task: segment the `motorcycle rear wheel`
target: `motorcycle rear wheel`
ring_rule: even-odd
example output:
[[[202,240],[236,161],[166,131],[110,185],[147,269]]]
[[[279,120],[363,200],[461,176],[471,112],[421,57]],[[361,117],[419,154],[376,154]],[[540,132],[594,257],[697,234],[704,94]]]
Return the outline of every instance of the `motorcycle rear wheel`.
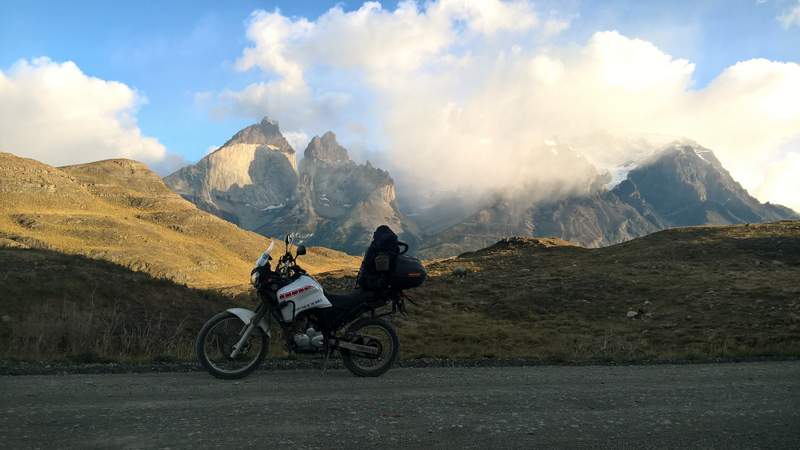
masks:
[[[390,369],[397,358],[399,353],[399,339],[392,325],[382,320],[373,318],[365,318],[357,321],[348,328],[347,335],[358,335],[354,342],[363,345],[379,348],[379,354],[375,357],[367,357],[358,355],[350,351],[342,349],[341,352],[344,366],[354,375],[362,377],[377,377],[382,375]]]
[[[269,337],[259,329],[254,330],[244,345],[241,353],[235,358],[230,358],[231,349],[239,339],[243,330],[248,325],[232,313],[225,311],[214,316],[204,325],[197,337],[195,349],[199,363],[213,376],[222,379],[239,379],[245,377],[260,366],[269,350]]]

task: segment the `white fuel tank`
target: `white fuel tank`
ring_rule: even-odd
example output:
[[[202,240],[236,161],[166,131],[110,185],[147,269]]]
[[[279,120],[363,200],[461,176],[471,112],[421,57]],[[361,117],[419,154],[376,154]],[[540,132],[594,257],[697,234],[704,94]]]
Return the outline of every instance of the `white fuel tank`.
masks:
[[[283,320],[287,322],[293,321],[296,316],[303,311],[314,308],[326,308],[332,306],[328,299],[324,296],[322,286],[309,276],[303,275],[293,282],[286,286],[278,290],[277,294]]]

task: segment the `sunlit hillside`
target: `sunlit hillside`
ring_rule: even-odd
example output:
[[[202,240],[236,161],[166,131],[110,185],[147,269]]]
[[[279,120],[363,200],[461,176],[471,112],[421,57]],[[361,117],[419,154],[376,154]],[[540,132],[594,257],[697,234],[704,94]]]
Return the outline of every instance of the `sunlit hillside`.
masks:
[[[199,210],[166,187],[158,176],[141,163],[121,159],[57,168],[6,153],[0,154],[0,246],[45,249],[102,259],[158,277],[201,288],[235,288],[247,284],[254,261],[268,245],[270,239],[241,229],[230,223]],[[359,260],[340,252],[322,248],[311,248],[302,263],[312,273],[357,266]]]

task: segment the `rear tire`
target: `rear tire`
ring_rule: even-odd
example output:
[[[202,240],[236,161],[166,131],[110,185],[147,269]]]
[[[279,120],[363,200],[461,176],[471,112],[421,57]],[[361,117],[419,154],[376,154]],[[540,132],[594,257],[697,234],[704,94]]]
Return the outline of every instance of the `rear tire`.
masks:
[[[357,321],[348,328],[347,334],[363,334],[367,336],[371,336],[380,332],[382,336],[374,336],[374,339],[361,343],[365,345],[371,345],[380,348],[381,352],[376,359],[362,357],[344,349],[340,350],[344,366],[354,375],[362,377],[377,377],[382,375],[390,369],[399,355],[399,339],[392,325],[382,320],[373,318],[365,318]],[[376,361],[377,365],[366,365],[366,361]]]
[[[242,329],[247,325],[232,313],[225,311],[214,316],[205,324],[199,333],[196,342],[196,354],[200,365],[216,378],[225,379],[239,379],[245,377],[260,366],[269,350],[269,338],[258,326],[252,333],[247,343],[248,349],[254,344],[259,346],[250,356],[245,351],[239,356],[245,365],[239,368],[228,369],[220,367],[227,351],[238,341],[238,335],[230,333],[226,335],[210,335],[211,331],[217,332],[217,328],[227,321],[234,326],[236,320]],[[222,347],[217,349],[222,357],[219,363],[212,361],[208,354],[209,348],[215,346]]]

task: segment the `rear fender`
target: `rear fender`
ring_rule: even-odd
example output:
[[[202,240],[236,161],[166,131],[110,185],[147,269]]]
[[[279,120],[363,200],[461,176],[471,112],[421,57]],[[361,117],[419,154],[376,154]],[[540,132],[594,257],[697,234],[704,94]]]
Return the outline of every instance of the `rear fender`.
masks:
[[[252,318],[256,313],[248,309],[242,308],[231,308],[226,311],[232,314],[239,318],[244,324],[249,324]],[[259,324],[259,329],[263,333],[270,337],[271,335],[269,330],[269,326],[266,318],[262,318]]]

